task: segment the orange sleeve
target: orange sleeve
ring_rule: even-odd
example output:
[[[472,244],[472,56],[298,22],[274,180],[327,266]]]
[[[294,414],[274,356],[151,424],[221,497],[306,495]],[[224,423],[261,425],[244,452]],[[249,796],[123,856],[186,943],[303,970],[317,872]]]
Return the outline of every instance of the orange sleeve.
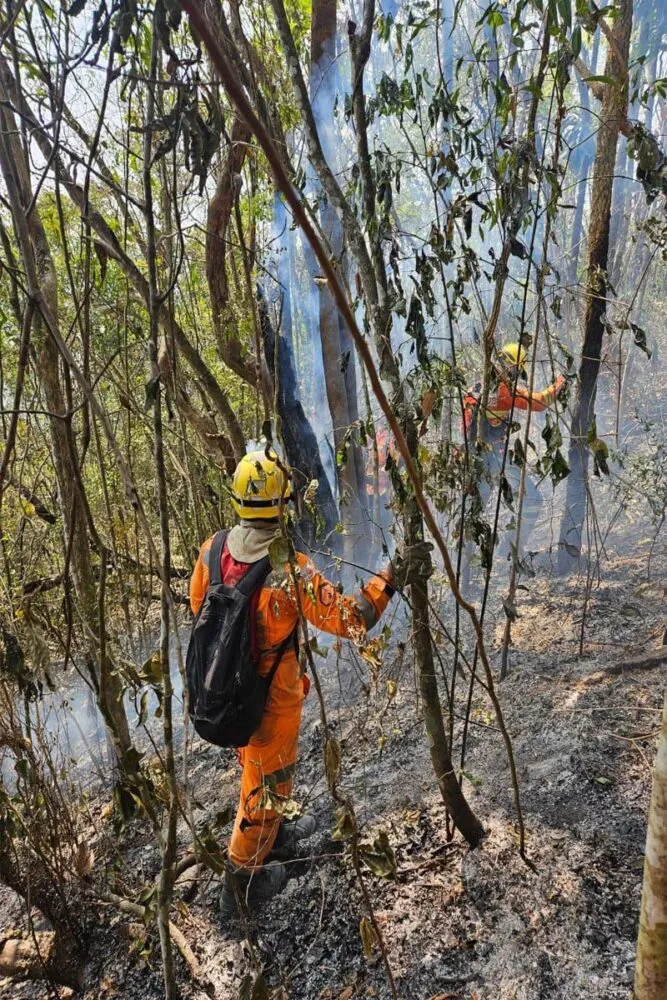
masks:
[[[360,641],[365,639],[367,628],[361,604],[352,596],[340,594],[333,584],[324,577],[307,557],[301,553],[296,553],[298,576],[296,583],[298,588],[301,607],[305,617],[314,627],[327,633]],[[384,610],[393,592],[387,581],[379,576],[375,576],[361,589],[361,596],[373,607],[377,619]],[[296,595],[292,594],[292,597],[296,604]]]
[[[375,613],[376,622],[379,619],[386,608],[393,595],[394,591],[389,580],[382,574],[376,574],[370,578],[368,582],[361,587],[361,595],[371,606]]]
[[[514,401],[515,408],[523,410],[530,410],[534,412],[540,412],[551,406],[555,402],[560,386],[557,382],[547,388],[539,392],[532,392],[517,385]]]
[[[470,430],[473,420],[474,413],[479,401],[476,397],[468,393],[463,396],[463,426],[466,433]]]
[[[209,581],[208,554],[212,541],[212,536],[202,545],[194,568],[190,583],[190,603],[192,611],[195,615],[199,612],[208,588]]]

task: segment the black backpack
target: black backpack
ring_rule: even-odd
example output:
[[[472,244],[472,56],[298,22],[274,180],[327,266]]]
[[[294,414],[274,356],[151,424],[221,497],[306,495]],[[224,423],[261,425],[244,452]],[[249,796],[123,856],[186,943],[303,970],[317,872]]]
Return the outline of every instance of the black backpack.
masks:
[[[254,563],[235,586],[226,586],[221,579],[221,556],[228,532],[220,531],[214,536],[209,553],[209,586],[204,600],[192,628],[186,663],[190,718],[198,735],[210,743],[224,747],[245,747],[260,725],[270,686],[284,654],[290,643],[295,643],[296,631],[287,636],[277,649],[274,662],[267,676],[263,678],[258,674],[252,648],[252,596],[263,586],[271,567],[268,556]]]

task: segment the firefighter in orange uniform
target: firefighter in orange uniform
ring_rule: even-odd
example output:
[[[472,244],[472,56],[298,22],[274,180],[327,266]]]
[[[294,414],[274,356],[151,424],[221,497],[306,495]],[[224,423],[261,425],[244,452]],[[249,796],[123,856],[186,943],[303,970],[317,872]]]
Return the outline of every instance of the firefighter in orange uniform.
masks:
[[[309,623],[322,631],[360,642],[380,618],[394,592],[391,563],[386,570],[371,577],[356,596],[342,596],[303,553],[296,552],[296,575],[287,564],[280,571],[272,570],[257,595],[255,611],[257,668],[262,677],[269,673],[277,650],[291,634],[295,640],[284,654],[272,682],[261,725],[239,754],[242,771],[240,800],[228,852],[229,862],[221,898],[221,908],[224,915],[234,914],[239,891],[250,905],[269,898],[282,889],[287,877],[285,866],[277,861],[266,862],[269,854],[289,853],[297,841],[315,832],[315,818],[306,815],[292,823],[282,824],[274,796],[287,800],[291,795],[303,701],[310,683],[300,668],[297,652],[299,608]],[[279,508],[290,495],[290,483],[279,466],[261,451],[245,455],[234,473],[231,501],[241,522],[230,531],[220,557],[223,583],[235,585],[252,564],[264,558],[279,531]],[[212,539],[208,539],[201,548],[191,580],[190,599],[192,610],[196,615],[202,605],[209,582],[209,555]]]
[[[500,363],[493,368],[497,383],[490,394],[486,412],[482,417],[482,438],[490,448],[484,458],[486,476],[481,478],[479,488],[483,508],[487,503],[491,493],[492,482],[497,482],[501,472],[506,437],[512,411],[523,411],[540,412],[553,405],[568,380],[560,374],[551,386],[539,392],[532,392],[517,383],[517,375],[525,370],[526,352],[518,343],[508,343],[500,351]],[[542,504],[542,496],[531,475],[525,478],[525,490],[522,520],[522,543],[525,545],[538,518]],[[479,384],[464,395],[464,422],[468,444],[473,443],[476,435],[481,389]],[[519,489],[520,467],[506,461],[504,473],[516,497]],[[501,550],[508,551],[507,545],[502,545]]]

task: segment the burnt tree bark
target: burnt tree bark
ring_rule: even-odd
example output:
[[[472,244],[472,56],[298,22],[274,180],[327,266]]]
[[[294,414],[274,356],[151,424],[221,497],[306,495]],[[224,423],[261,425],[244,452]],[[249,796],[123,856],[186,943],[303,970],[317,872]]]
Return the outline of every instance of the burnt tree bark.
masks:
[[[284,443],[287,459],[295,478],[295,489],[300,492],[311,480],[317,480],[319,485],[315,502],[323,520],[323,530],[328,534],[333,531],[338,521],[338,511],[321,458],[316,438],[299,398],[297,382],[289,344],[285,337],[276,336],[268,311],[268,304],[262,290],[258,287],[258,306],[266,365],[273,379],[277,381],[277,398],[278,414],[281,420],[281,435]],[[316,528],[311,517],[305,514],[300,517],[299,525],[300,530],[308,544],[313,545],[316,540]]]
[[[568,477],[564,512],[561,520],[559,537],[558,572],[568,573],[576,563],[581,552],[582,534],[587,508],[587,482],[589,459],[587,437],[595,416],[595,402],[603,339],[607,296],[609,288],[607,271],[609,256],[610,219],[617,145],[620,127],[626,120],[628,96],[628,59],[633,9],[632,0],[620,0],[618,14],[611,27],[613,42],[608,48],[605,67],[605,76],[618,82],[605,85],[602,96],[591,199],[583,343],[574,402],[568,461],[570,472]]]

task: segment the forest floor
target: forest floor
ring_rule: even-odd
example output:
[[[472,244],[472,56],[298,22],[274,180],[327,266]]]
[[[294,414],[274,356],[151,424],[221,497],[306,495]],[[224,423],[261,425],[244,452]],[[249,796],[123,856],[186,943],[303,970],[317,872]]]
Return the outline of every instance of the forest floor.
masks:
[[[331,726],[342,747],[342,788],[353,796],[366,841],[384,829],[396,853],[398,871],[395,880],[366,877],[401,1000],[544,1000],[548,998],[608,1000],[630,998],[642,875],[645,822],[665,678],[665,667],[616,669],[624,660],[660,645],[667,612],[665,579],[646,582],[646,551],[606,562],[602,584],[593,586],[587,608],[583,656],[579,655],[585,580],[554,580],[538,574],[520,594],[519,618],[514,626],[510,674],[498,687],[516,758],[531,869],[519,857],[517,821],[506,754],[484,691],[475,692],[463,788],[488,833],[481,848],[471,852],[459,838],[448,842],[445,813],[434,787],[426,740],[416,712],[409,639],[396,623],[378,678],[373,679],[346,646],[319,662]],[[321,726],[315,696],[307,700],[295,794],[318,819],[318,832],[293,866],[286,890],[257,916],[247,941],[234,927],[224,926],[217,909],[218,879],[204,876],[190,901],[177,903],[174,919],[190,944],[218,1000],[238,998],[242,977],[251,970],[251,951],[262,966],[273,1000],[349,1000],[391,997],[380,957],[365,958],[358,924],[365,911],[352,867],[330,835],[334,818],[323,775]],[[163,995],[158,962],[142,958],[140,927],[108,907],[92,943],[84,993],[50,992],[41,984],[0,980],[2,1000],[33,1000],[80,995],[87,1000],[157,1000]],[[133,822],[118,845],[100,822],[91,834],[99,869],[115,869],[128,892],[137,894],[159,870],[158,854],[146,824]],[[197,826],[209,823],[236,797],[238,775],[233,756],[195,742],[190,763]],[[500,588],[493,588],[488,606],[489,649],[499,650],[504,622]],[[0,926],[21,926],[21,911],[6,893],[0,896]],[[207,994],[190,980],[179,957],[177,967],[184,1000],[202,1000]],[[468,679],[458,679],[457,714],[464,712]],[[456,719],[454,744],[460,754],[461,720]],[[186,825],[181,829],[181,855],[189,849]],[[665,562],[664,549],[654,556],[654,571]],[[101,816],[103,802],[91,802],[91,812]],[[442,658],[449,667],[452,654],[443,643]],[[394,697],[387,692],[389,678],[398,686]],[[177,890],[187,894],[187,876]]]

